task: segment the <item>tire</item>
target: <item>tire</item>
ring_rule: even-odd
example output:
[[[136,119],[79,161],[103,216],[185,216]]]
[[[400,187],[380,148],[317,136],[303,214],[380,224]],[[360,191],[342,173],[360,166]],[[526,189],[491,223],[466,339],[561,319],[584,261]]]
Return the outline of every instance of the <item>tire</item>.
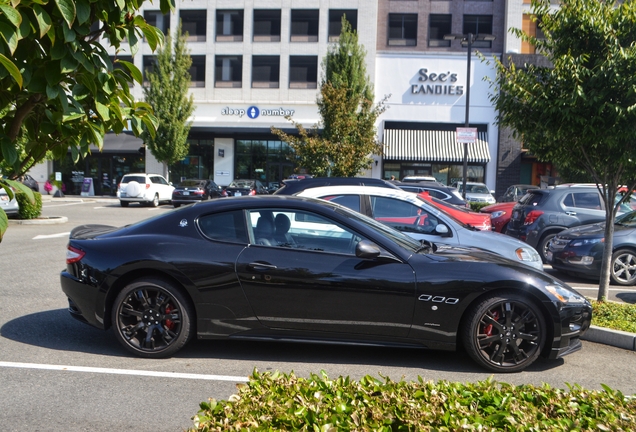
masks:
[[[112,323],[116,338],[129,351],[141,357],[150,358],[164,358],[173,355],[187,343],[194,333],[194,316],[193,309],[188,300],[177,287],[165,280],[154,278],[144,278],[133,282],[128,285],[120,292],[115,301],[112,310]]]
[[[177,203],[173,203],[173,207],[176,208],[180,207],[181,204]]]
[[[634,251],[627,249],[619,249],[612,254],[612,258],[610,272],[610,276],[613,283],[622,286],[631,286],[636,284],[636,254]]]
[[[517,294],[510,293],[490,296],[474,306],[468,313],[461,330],[464,347],[474,361],[485,368],[498,373],[517,372],[523,370],[532,364],[539,356],[545,343],[546,335],[546,327],[545,320],[539,308],[530,300]]]
[[[129,202],[125,201],[121,201],[120,199],[120,206],[123,207],[127,207],[129,206]]]
[[[152,201],[148,204],[152,207],[157,207],[159,204],[159,198],[158,194],[155,194]]]
[[[537,249],[538,252],[541,257],[543,264],[547,263],[546,253],[548,249],[548,243],[558,234],[556,233],[549,233],[544,236],[539,243]]]

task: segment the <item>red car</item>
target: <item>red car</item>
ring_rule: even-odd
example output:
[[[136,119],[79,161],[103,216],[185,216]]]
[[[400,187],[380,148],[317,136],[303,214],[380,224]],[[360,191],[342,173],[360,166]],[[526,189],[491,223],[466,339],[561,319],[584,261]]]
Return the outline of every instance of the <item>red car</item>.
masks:
[[[417,195],[445,213],[453,217],[457,220],[478,229],[487,231],[492,230],[492,227],[490,215],[475,212],[463,207],[459,207],[433,197],[426,192],[422,192]]]
[[[513,207],[518,203],[514,202],[505,202],[494,204],[481,208],[480,211],[486,213],[490,215],[492,225],[494,231],[499,232],[505,234],[508,223],[510,220]]]

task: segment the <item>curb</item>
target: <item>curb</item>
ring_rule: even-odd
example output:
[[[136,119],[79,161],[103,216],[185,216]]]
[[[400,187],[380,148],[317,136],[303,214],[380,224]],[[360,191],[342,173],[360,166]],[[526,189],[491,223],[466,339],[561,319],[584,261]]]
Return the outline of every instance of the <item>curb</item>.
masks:
[[[68,218],[63,216],[53,216],[48,218],[28,219],[8,219],[10,225],[41,225],[60,224],[68,222]]]
[[[609,329],[596,326],[591,326],[581,337],[581,339],[593,342],[599,343],[633,351],[636,351],[636,334],[627,332]]]

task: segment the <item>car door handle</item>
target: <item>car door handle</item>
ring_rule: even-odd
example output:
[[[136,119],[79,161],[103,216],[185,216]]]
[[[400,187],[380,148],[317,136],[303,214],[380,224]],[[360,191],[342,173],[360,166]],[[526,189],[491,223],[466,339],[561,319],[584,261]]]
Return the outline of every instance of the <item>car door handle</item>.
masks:
[[[248,267],[254,270],[262,270],[273,269],[277,269],[277,266],[269,264],[257,262],[253,262],[249,264],[248,263]]]
[[[572,211],[566,211],[565,214],[568,215],[573,216],[577,214],[576,212]]]

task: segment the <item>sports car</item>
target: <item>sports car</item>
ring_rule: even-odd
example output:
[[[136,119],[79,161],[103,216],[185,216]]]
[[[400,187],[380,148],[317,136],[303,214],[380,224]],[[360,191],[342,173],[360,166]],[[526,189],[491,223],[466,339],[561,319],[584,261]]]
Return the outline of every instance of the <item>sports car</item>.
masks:
[[[581,349],[580,335],[589,327],[592,311],[589,302],[566,284],[542,272],[483,250],[436,245],[416,240],[392,228],[342,206],[327,201],[291,196],[261,195],[199,202],[123,227],[88,225],[75,227],[70,234],[66,256],[66,269],[61,272],[61,288],[68,298],[70,315],[100,329],[112,328],[119,342],[130,352],[142,357],[161,358],[175,355],[191,338],[302,341],[420,347],[439,350],[453,350],[460,346],[480,365],[495,372],[515,372],[529,367],[540,355],[554,359]]]

